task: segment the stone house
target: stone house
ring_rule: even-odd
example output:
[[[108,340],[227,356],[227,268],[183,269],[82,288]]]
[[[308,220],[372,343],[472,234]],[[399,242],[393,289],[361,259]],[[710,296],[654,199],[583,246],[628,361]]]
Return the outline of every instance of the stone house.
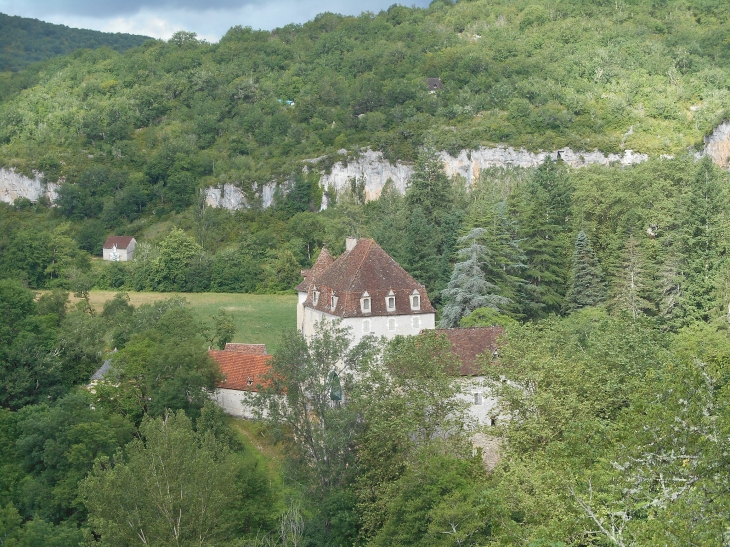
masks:
[[[134,250],[136,246],[136,238],[129,236],[109,236],[103,246],[103,260],[110,261],[132,261]]]
[[[228,343],[224,350],[209,350],[209,356],[218,363],[224,379],[218,386],[212,397],[221,408],[229,415],[244,418],[254,418],[253,408],[247,403],[246,393],[257,393],[263,376],[270,368],[269,362],[273,356],[267,354],[265,344],[232,344]]]
[[[496,425],[498,420],[497,399],[491,396],[481,368],[484,363],[496,362],[498,355],[498,338],[504,334],[504,328],[493,326],[491,327],[482,327],[438,329],[437,332],[444,334],[449,341],[453,353],[460,363],[460,381],[462,394],[461,398],[468,403],[471,416],[481,425]]]
[[[430,302],[424,286],[419,283],[399,265],[372,239],[347,238],[345,252],[334,261],[325,247],[311,269],[302,271],[305,280],[298,285],[297,327],[306,338],[314,334],[315,324],[324,320],[341,320],[342,326],[351,328],[353,343],[357,343],[366,335],[384,336],[389,339],[399,335],[415,335],[425,329],[435,329],[435,311]]]

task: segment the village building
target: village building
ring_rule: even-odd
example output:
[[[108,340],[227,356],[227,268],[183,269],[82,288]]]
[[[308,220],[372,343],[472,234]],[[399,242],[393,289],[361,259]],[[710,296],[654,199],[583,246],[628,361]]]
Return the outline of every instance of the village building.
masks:
[[[209,350],[210,357],[217,362],[224,377],[223,381],[216,388],[213,398],[216,402],[227,414],[242,418],[254,418],[253,408],[248,402],[247,393],[257,393],[260,387],[264,383],[263,376],[270,368],[271,355],[267,355],[265,344],[234,344],[228,343],[224,350]]]
[[[109,236],[103,246],[103,260],[112,261],[132,261],[134,250],[136,246],[136,238],[129,236]]]
[[[483,366],[496,363],[498,355],[498,340],[504,333],[504,328],[493,326],[491,327],[480,327],[440,329],[436,331],[446,336],[450,344],[452,352],[460,363],[460,370],[461,398],[469,404],[469,410],[472,417],[479,425],[495,426],[498,420],[497,399],[491,396],[483,372]]]
[[[311,337],[315,333],[316,324],[323,321],[340,320],[343,327],[350,327],[354,345],[358,343],[364,336],[371,335],[393,338],[397,335],[415,335],[425,329],[435,329],[435,311],[430,302],[425,287],[411,276],[372,239],[347,238],[345,252],[334,261],[325,247],[310,270],[303,270],[304,281],[298,285],[297,327],[305,337]]]

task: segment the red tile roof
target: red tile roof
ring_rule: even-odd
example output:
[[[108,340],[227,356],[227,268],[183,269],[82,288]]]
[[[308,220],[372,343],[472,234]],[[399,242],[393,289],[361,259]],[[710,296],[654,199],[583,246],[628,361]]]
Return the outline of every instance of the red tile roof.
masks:
[[[322,273],[314,276],[312,284],[307,288],[308,294],[303,306],[341,317],[403,315],[435,313],[424,287],[409,274],[372,239],[360,239],[354,247],[340,256]],[[371,299],[371,308],[369,313],[362,313],[360,301],[366,291]],[[410,296],[416,292],[420,297],[420,310],[412,310]],[[391,292],[396,298],[395,310],[387,310],[386,305],[386,298]],[[313,293],[315,286],[320,294],[316,305],[313,300]],[[331,298],[333,294],[338,297],[335,308],[331,309]]]
[[[215,350],[209,350],[209,355],[218,363],[225,378],[217,387],[242,391],[258,391],[258,386],[263,383],[262,377],[270,368],[269,362],[273,356],[269,355],[239,353],[235,351]]]
[[[103,246],[104,249],[112,249],[115,243],[118,249],[127,249],[128,245],[136,238],[129,236],[109,236],[105,242]]]
[[[317,259],[311,269],[307,270],[302,270],[302,276],[305,278],[295,289],[300,292],[307,292],[309,288],[316,278],[326,271],[334,262],[332,257],[325,246],[323,246]]]
[[[491,327],[456,328],[450,329],[437,329],[438,332],[446,335],[451,345],[452,352],[461,360],[460,374],[466,376],[475,376],[481,373],[478,356],[487,353],[492,356],[498,349],[498,338],[505,333],[502,327],[495,326]]]
[[[226,343],[224,351],[250,354],[261,355],[266,355],[267,353],[265,344],[255,344],[233,343]]]

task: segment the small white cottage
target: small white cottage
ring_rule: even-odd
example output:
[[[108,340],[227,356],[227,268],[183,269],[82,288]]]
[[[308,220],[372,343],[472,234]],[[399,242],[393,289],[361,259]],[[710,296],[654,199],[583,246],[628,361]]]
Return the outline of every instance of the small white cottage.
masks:
[[[129,236],[109,236],[103,246],[103,259],[109,261],[132,261],[134,251],[136,244],[136,238]]]

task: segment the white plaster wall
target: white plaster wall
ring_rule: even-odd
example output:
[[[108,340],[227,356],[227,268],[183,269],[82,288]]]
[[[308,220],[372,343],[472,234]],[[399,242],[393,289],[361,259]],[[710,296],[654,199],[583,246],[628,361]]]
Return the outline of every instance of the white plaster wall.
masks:
[[[416,335],[422,330],[435,328],[435,313],[399,315],[388,316],[356,317],[342,319],[342,327],[350,327],[353,344],[357,344],[363,337],[370,334],[380,337],[393,338],[397,335]],[[311,336],[315,333],[314,324],[323,320],[334,321],[342,318],[305,307],[303,313],[302,332],[306,338]],[[370,331],[363,332],[363,323],[366,319],[370,322]],[[388,323],[390,319],[395,320],[395,330],[389,330]],[[413,319],[418,318],[418,324],[414,326]]]
[[[459,380],[460,384],[460,392],[458,399],[467,403],[470,417],[480,426],[492,426],[492,418],[496,418],[500,421],[497,408],[498,400],[490,394],[489,388],[485,385],[485,381],[483,377],[463,377]],[[482,394],[482,405],[474,405],[474,392],[478,392]]]
[[[244,401],[250,392],[245,392],[238,390],[219,388],[218,387],[212,397],[219,406],[228,414],[237,417],[248,419],[253,419],[254,415],[252,406]],[[264,410],[263,417],[265,418],[267,414]]]
[[[308,293],[304,292],[298,291],[297,316],[297,320],[296,327],[300,332],[304,332],[303,331],[304,309],[303,304],[307,297]]]
[[[131,261],[131,253],[128,253],[128,250],[122,249],[117,249],[117,253],[119,254],[119,261]],[[103,249],[103,260],[111,261],[111,257],[112,249]]]

